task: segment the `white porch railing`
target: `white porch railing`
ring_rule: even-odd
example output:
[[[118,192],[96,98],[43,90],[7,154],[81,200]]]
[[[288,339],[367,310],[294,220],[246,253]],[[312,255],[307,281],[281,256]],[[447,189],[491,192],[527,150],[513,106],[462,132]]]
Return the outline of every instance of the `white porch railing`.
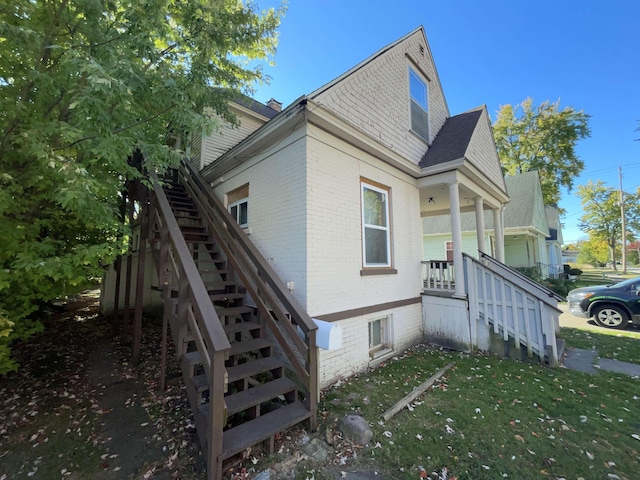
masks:
[[[453,261],[441,260],[431,260],[427,261],[422,261],[423,269],[423,289],[428,290],[454,291],[455,283],[453,264]]]
[[[494,333],[502,335],[505,342],[513,339],[516,350],[525,345],[529,358],[537,354],[543,363],[546,357],[550,365],[556,366],[558,362],[556,335],[560,311],[557,307],[557,302],[562,299],[556,294],[481,252],[479,261],[465,254],[464,258],[466,289],[469,302],[469,312],[472,320],[483,321],[487,325],[492,325]]]

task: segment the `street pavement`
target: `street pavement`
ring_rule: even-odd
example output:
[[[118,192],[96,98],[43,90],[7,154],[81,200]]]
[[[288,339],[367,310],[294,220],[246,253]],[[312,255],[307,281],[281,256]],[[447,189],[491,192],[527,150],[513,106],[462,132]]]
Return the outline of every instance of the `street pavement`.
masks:
[[[640,364],[629,363],[611,359],[599,358],[597,350],[571,348],[567,348],[564,353],[562,360],[562,364],[565,368],[592,374],[597,374],[599,370],[605,370],[629,375],[634,377],[640,375]],[[578,328],[584,329],[587,324],[594,329],[600,328],[592,320],[574,316],[568,310],[567,304],[559,304],[559,308],[564,312],[560,315],[559,322],[561,327]]]

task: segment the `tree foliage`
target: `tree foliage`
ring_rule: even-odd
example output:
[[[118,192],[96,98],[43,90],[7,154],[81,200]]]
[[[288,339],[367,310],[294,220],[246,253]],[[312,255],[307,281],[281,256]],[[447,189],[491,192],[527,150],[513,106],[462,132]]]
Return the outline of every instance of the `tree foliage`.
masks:
[[[250,91],[253,83],[267,80],[260,65],[274,54],[282,9],[259,12],[255,5],[234,0],[141,1],[59,0],[15,0],[0,4],[0,231],[3,237],[0,252],[0,373],[14,367],[8,357],[9,341],[27,335],[39,327],[32,317],[39,305],[60,296],[91,275],[101,275],[101,266],[109,264],[121,248],[124,229],[119,217],[119,197],[126,182],[141,175],[127,160],[135,149],[144,152],[150,168],[162,169],[178,160],[180,153],[167,146],[167,131],[178,136],[190,131],[210,131],[216,127],[215,117],[234,122],[226,106],[229,99]],[[203,114],[205,105],[218,115]]]
[[[606,265],[610,257],[610,252],[608,244],[603,238],[595,236],[590,236],[588,240],[582,242],[578,248],[579,252],[577,263],[582,264],[589,264],[595,267],[600,267]]]
[[[600,180],[595,182],[591,181],[578,187],[578,195],[584,212],[579,221],[579,228],[590,235],[590,239],[605,241],[609,249],[609,257],[613,263],[615,270],[617,249],[621,246],[622,230],[620,192],[613,187],[609,187]],[[640,224],[640,188],[635,194],[624,193],[625,217],[628,229],[637,230]]]
[[[535,108],[530,97],[514,107],[508,104],[501,106],[497,113],[497,119],[493,126],[494,136],[499,157],[505,174],[513,175],[535,170],[539,173],[545,205],[558,204],[561,196],[561,187],[565,187],[570,191],[573,186],[573,179],[583,171],[584,164],[574,151],[578,141],[590,136],[589,121],[590,116],[582,111],[576,111],[571,106],[560,110],[559,101],[552,103],[546,101]]]

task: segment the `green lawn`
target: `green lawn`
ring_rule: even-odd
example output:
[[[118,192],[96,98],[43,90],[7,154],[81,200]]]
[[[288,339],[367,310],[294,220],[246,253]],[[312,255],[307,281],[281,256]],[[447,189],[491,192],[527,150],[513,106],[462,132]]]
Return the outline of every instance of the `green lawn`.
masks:
[[[571,347],[585,349],[592,349],[597,350],[600,357],[614,359],[627,362],[640,363],[640,329],[630,327],[625,330],[608,329],[597,326],[592,326],[585,323],[585,328],[561,328],[560,336],[565,339],[566,343]]]
[[[374,431],[374,439],[368,446],[343,449],[334,462],[342,470],[375,470],[387,479],[448,478],[481,480],[502,478],[525,479],[553,478],[580,479],[611,478],[636,479],[640,460],[640,379],[604,372],[595,376],[567,370],[483,355],[471,355],[420,348],[369,373],[357,376],[326,392],[321,403],[322,430],[332,428],[336,420],[346,414],[356,413],[364,416]],[[438,384],[387,422],[381,420],[382,413],[449,362],[456,362]],[[322,469],[308,470],[298,478],[324,479]]]

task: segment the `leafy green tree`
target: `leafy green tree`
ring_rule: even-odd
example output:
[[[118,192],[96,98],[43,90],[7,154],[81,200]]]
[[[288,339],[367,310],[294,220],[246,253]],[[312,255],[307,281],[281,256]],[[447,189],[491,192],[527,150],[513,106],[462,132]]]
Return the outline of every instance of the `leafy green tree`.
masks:
[[[610,256],[609,248],[607,243],[604,239],[594,236],[590,236],[588,240],[581,242],[577,261],[578,264],[589,264],[595,267],[605,266]]]
[[[578,195],[581,199],[581,204],[584,212],[579,221],[579,228],[589,234],[590,238],[602,239],[606,242],[613,265],[616,270],[617,248],[621,246],[622,228],[619,190],[605,185],[603,181],[599,180],[595,182],[591,181],[578,187]],[[634,194],[625,193],[623,196],[625,204],[625,216],[627,220],[627,227],[637,230],[640,218],[640,189]]]
[[[582,111],[576,111],[571,106],[560,110],[559,102],[553,103],[546,101],[534,108],[532,98],[528,98],[514,107],[508,104],[501,106],[497,113],[497,119],[493,126],[494,136],[499,157],[505,174],[512,175],[537,170],[540,177],[545,205],[558,204],[561,196],[561,187],[565,187],[570,191],[573,186],[573,179],[581,173],[585,163],[576,155],[575,148],[578,141],[590,136],[589,121],[590,116]]]
[[[2,244],[0,251],[0,374],[16,367],[10,358],[10,341],[27,336],[39,328],[35,313],[42,303],[52,300],[101,271],[119,252],[126,232],[120,220],[119,203],[125,183],[141,175],[128,160],[133,151],[144,151],[149,167],[161,170],[176,161],[181,153],[167,145],[167,133],[180,137],[191,131],[211,132],[216,126],[216,118],[231,122],[235,120],[227,108],[228,100],[251,91],[252,84],[267,80],[260,66],[274,55],[283,7],[260,12],[254,4],[230,0],[143,1],[55,0],[14,0],[0,4],[0,228]]]

